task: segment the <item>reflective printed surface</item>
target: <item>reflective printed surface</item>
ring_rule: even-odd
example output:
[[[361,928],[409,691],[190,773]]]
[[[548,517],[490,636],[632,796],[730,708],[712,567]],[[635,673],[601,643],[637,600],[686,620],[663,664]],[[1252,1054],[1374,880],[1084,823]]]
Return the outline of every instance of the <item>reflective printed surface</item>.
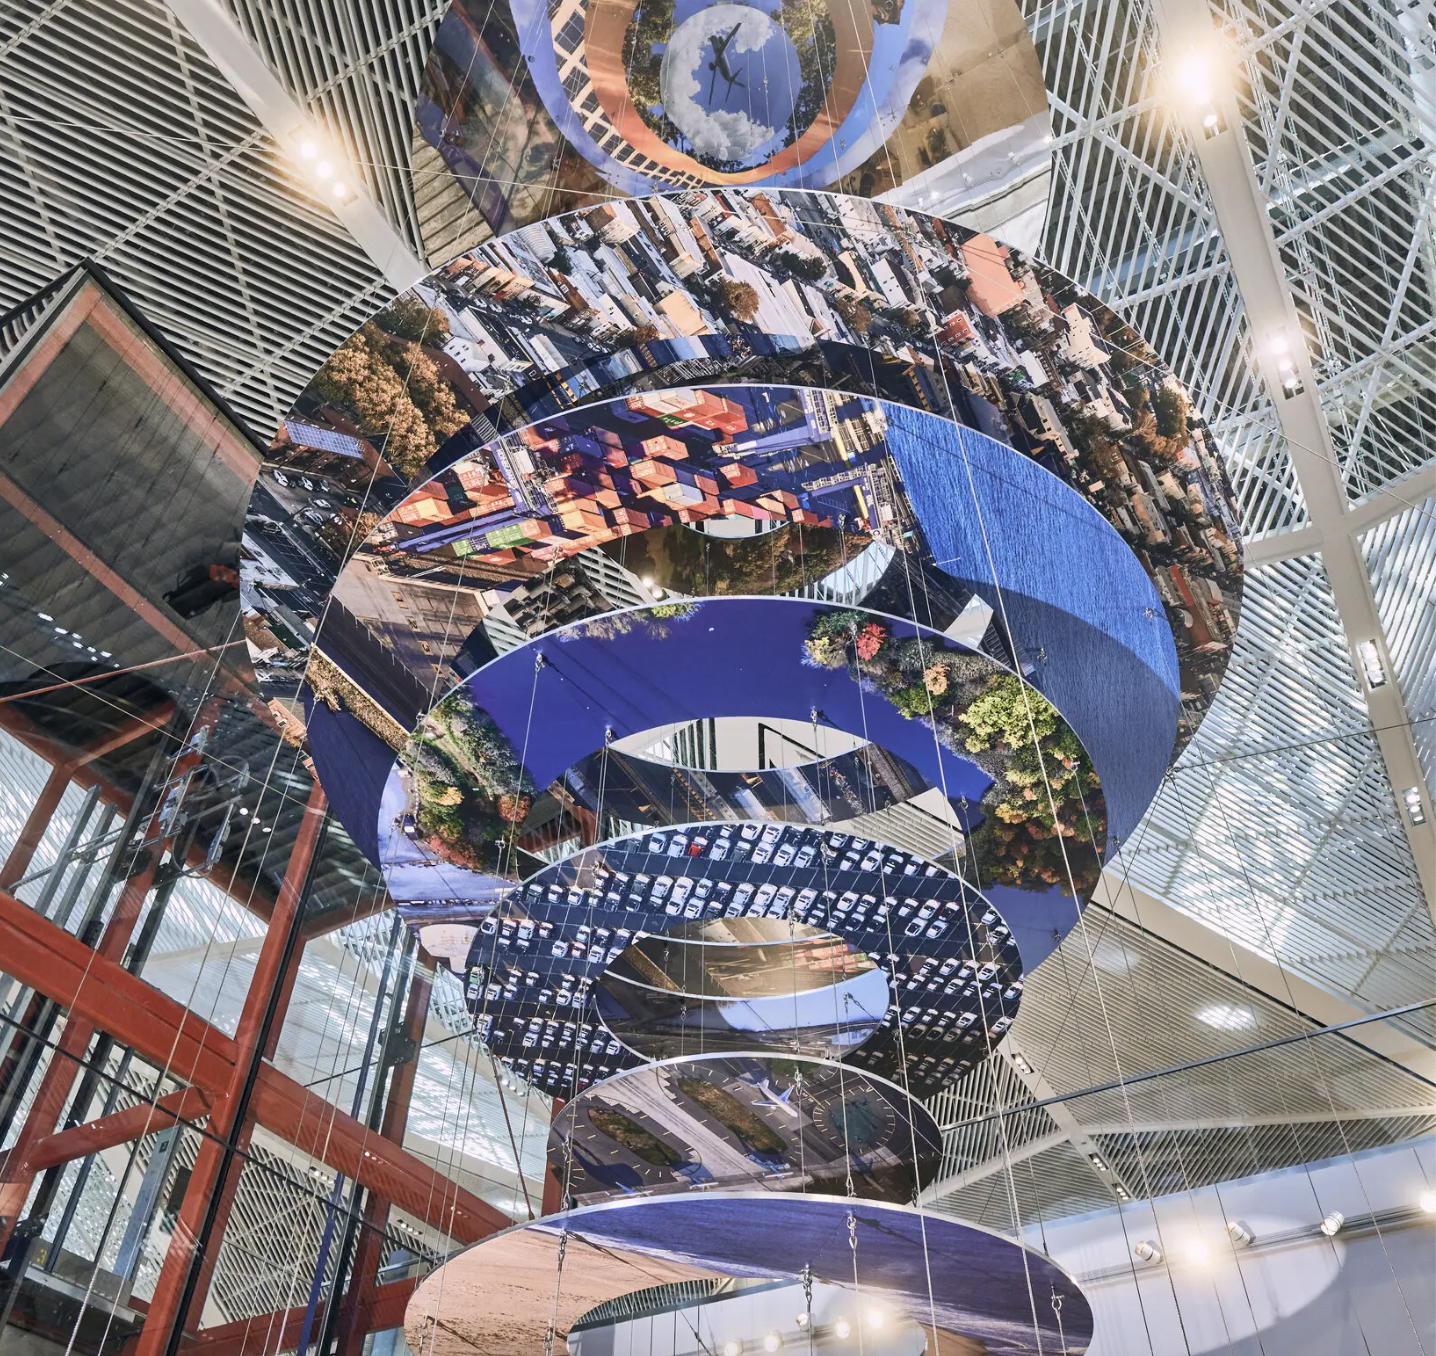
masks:
[[[941,1137],[929,1112],[894,1084],[827,1061],[751,1053],[681,1058],[638,1068],[604,1081],[567,1103],[555,1121],[550,1144],[550,1164],[573,1205],[586,1205],[622,1195],[749,1187],[768,1190],[846,1194],[850,1177],[856,1196],[907,1203],[936,1172],[941,1156]]]

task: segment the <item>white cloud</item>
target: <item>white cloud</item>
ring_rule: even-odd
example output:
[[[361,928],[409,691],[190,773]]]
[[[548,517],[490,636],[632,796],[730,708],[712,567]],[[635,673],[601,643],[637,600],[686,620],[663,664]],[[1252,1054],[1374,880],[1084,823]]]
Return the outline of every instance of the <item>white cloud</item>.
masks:
[[[703,91],[699,77],[713,78],[706,65],[713,59],[709,38],[730,32],[737,23],[742,25],[727,51],[734,55],[761,49],[772,37],[777,27],[769,16],[749,6],[719,3],[697,13],[679,27],[671,37],[662,65],[660,83],[665,112],[700,154],[722,159],[739,159],[775,135],[775,129],[756,122],[745,111],[709,111],[698,105],[697,96]]]

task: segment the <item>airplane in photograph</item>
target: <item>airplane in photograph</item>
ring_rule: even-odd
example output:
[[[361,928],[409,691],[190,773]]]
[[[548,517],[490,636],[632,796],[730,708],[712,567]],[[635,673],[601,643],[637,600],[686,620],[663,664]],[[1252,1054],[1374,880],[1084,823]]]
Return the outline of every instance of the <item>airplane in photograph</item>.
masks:
[[[797,1084],[793,1085],[780,1094],[773,1087],[769,1080],[764,1079],[757,1084],[758,1090],[771,1100],[753,1102],[754,1106],[779,1110],[796,1119],[800,1116],[799,1109],[790,1104],[790,1099]]]
[[[717,78],[721,75],[727,83],[725,99],[735,85],[742,88],[747,87],[739,77],[743,72],[733,72],[726,56],[727,49],[742,26],[741,20],[726,36],[713,35],[708,40],[713,50],[714,60],[708,63],[708,69],[713,73],[710,83],[709,102],[711,102]]]

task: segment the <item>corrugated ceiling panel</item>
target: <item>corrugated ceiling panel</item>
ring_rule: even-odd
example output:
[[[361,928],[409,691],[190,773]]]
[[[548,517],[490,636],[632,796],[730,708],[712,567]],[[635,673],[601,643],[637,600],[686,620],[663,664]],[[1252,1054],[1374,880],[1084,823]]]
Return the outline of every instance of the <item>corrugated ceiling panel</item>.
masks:
[[[1238,640],[1224,686],[1207,719],[1119,860],[1119,870],[1170,903],[1315,980],[1346,992],[1375,1011],[1417,1001],[1429,994],[1434,939],[1420,885],[1319,557],[1309,555],[1250,573]]]
[[[1436,788],[1436,497],[1430,497],[1365,534],[1361,542],[1386,643],[1412,727],[1412,735],[1429,788]]]
[[[163,4],[140,0],[77,0],[64,6],[20,0],[6,8],[7,36],[0,39],[0,84],[5,137],[0,142],[0,232],[5,239],[0,308],[18,304],[85,256],[101,260],[141,309],[260,433],[266,436],[323,359],[388,293],[377,270],[334,219],[310,197],[238,95],[220,77]]]

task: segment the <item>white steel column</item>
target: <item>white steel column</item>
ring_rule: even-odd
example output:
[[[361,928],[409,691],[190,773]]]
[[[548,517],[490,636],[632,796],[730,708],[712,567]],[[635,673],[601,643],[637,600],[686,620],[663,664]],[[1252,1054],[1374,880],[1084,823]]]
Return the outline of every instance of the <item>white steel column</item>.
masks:
[[[1391,518],[1405,512],[1413,506],[1436,494],[1436,460],[1350,508],[1343,521],[1342,528],[1349,536],[1358,537]],[[1250,568],[1311,554],[1323,549],[1324,539],[1315,525],[1308,525],[1290,531],[1274,533],[1246,545],[1244,552],[1245,565]]]
[[[277,77],[218,0],[164,0],[172,12],[289,157],[298,174],[305,163],[300,148],[308,140],[324,141],[324,132]],[[342,200],[324,203],[398,292],[406,290],[427,275],[428,267],[418,259],[373,199],[361,188],[356,174],[344,180],[348,191]]]
[[[1185,101],[1188,128],[1227,248],[1251,332],[1252,349],[1276,411],[1319,548],[1392,787],[1395,804],[1414,856],[1429,912],[1436,921],[1436,813],[1416,755],[1404,702],[1397,683],[1362,556],[1350,522],[1351,508],[1342,481],[1294,301],[1285,276],[1245,135],[1235,94],[1222,80],[1211,80],[1211,103],[1219,117],[1219,129],[1211,136],[1203,126],[1204,108],[1193,100]],[[1155,12],[1168,70],[1174,73],[1193,57],[1215,67],[1221,58],[1207,0],[1156,0]],[[1375,689],[1365,682],[1357,644],[1374,643],[1388,679]],[[1402,802],[1403,791],[1414,786],[1419,790],[1426,823],[1414,825]],[[1283,388],[1282,355],[1292,365],[1302,390],[1289,396]],[[1279,355],[1272,345],[1284,339],[1287,354]]]

